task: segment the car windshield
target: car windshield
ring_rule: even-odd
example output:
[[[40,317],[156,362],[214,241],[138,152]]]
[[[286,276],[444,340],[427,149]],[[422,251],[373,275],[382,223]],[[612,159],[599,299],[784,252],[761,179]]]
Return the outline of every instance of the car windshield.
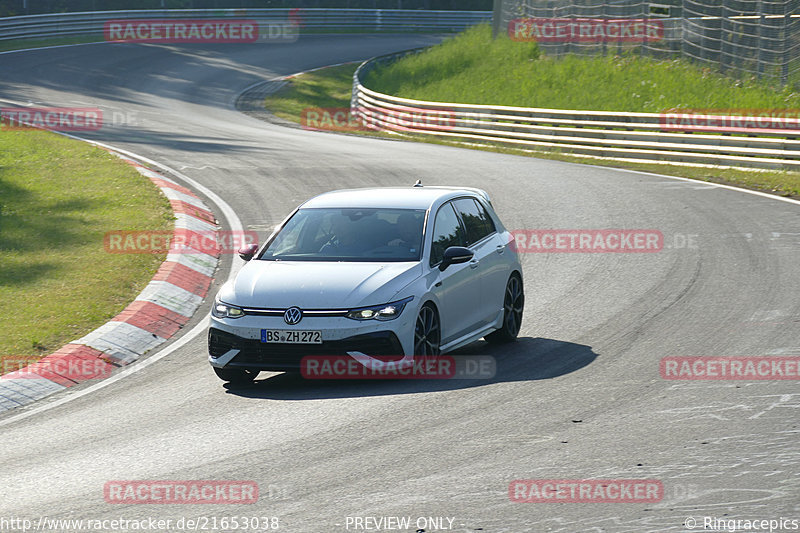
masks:
[[[381,262],[419,261],[421,257],[425,210],[355,208],[308,208],[299,210],[271,240],[259,259],[263,260]]]

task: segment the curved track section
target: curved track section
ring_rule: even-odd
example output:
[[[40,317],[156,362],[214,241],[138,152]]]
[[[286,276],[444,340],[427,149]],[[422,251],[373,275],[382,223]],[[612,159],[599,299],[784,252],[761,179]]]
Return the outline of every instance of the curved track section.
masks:
[[[301,200],[333,188],[422,183],[476,186],[487,189],[508,226],[515,229],[647,228],[663,232],[665,249],[651,254],[524,254],[527,307],[520,341],[500,349],[481,342],[463,352],[496,356],[498,375],[490,381],[311,382],[265,373],[255,386],[243,389],[224,388],[207,366],[203,335],[190,339],[156,363],[96,391],[3,427],[0,445],[0,517],[106,519],[278,516],[282,532],[358,531],[350,517],[412,517],[411,532],[418,517],[448,517],[450,531],[683,531],[686,517],[799,518],[798,381],[664,381],[659,376],[659,361],[666,356],[800,355],[800,206],[701,183],[609,169],[438,146],[305,131],[267,124],[232,110],[237,94],[257,81],[314,67],[424,45],[436,39],[424,37],[319,36],[288,45],[218,46],[96,45],[7,54],[0,59],[0,96],[45,105],[102,107],[109,116],[131,117],[123,124],[111,124],[93,136],[178,169],[232,205],[246,228],[265,233]],[[259,502],[251,505],[126,505],[105,503],[102,489],[108,480],[252,480],[262,488]],[[652,504],[512,504],[507,491],[512,479],[660,479],[664,485],[664,499]]]

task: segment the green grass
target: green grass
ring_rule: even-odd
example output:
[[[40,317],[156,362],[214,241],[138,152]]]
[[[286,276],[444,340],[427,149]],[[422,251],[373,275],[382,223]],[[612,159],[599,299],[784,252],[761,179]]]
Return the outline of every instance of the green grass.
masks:
[[[470,144],[471,148],[497,152],[533,156],[543,158],[637,170],[735,185],[775,193],[780,195],[800,197],[800,173],[781,171],[757,171],[684,166],[654,163],[625,162],[582,157],[556,152],[533,152],[516,149],[503,145],[488,145],[480,147]],[[265,99],[265,107],[271,112],[282,118],[300,123],[303,108],[322,107],[349,108],[352,77],[357,65],[350,64],[320,70],[293,78],[287,86]],[[445,140],[432,136],[416,136],[406,138],[439,144],[463,146],[457,142]],[[396,135],[368,132],[366,134],[398,138]]]
[[[711,109],[747,108],[751,109],[800,108],[800,91],[794,92],[789,87],[781,88],[750,78],[738,81],[707,68],[701,68],[685,60],[659,60],[636,55],[550,58],[543,55],[535,43],[514,42],[505,35],[492,41],[490,26],[480,24],[421,53],[373,70],[365,81],[365,85],[376,91],[403,97],[423,100],[527,107],[660,113],[670,108]]]
[[[278,91],[265,98],[265,108],[276,116],[306,126],[303,117],[303,111],[312,108],[321,108],[331,111],[342,110],[349,113],[353,75],[359,63],[350,63],[307,73],[291,79],[289,83]],[[357,134],[369,136],[397,138],[393,135],[364,128],[358,130]]]
[[[358,65],[355,62],[308,73],[293,79],[287,85],[277,92],[267,97],[266,106],[276,116],[299,123],[304,109],[312,107],[325,108],[349,108],[352,89],[353,74]]]
[[[105,251],[103,237],[106,232],[116,230],[171,230],[175,222],[168,201],[153,184],[125,162],[98,148],[51,133],[29,131],[0,131],[0,299],[6,307],[0,322],[0,356],[44,355],[100,326],[130,303],[149,281],[164,258],[164,254],[110,254]]]

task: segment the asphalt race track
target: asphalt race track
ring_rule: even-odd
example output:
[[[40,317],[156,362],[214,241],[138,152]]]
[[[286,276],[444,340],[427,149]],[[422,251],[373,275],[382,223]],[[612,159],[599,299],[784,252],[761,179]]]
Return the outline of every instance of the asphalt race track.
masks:
[[[661,379],[658,362],[666,356],[800,356],[800,205],[702,183],[610,169],[448,147],[309,131],[266,123],[236,111],[232,103],[247,86],[272,77],[437,42],[433,36],[315,36],[289,44],[217,45],[98,44],[0,55],[0,99],[42,105],[101,108],[114,120],[100,131],[80,134],[142,155],[182,172],[226,200],[247,228],[264,238],[301,200],[333,188],[423,184],[478,186],[487,190],[509,229],[656,229],[664,234],[664,249],[657,253],[524,253],[526,309],[520,341],[500,348],[480,342],[460,352],[496,357],[498,373],[494,380],[319,382],[264,372],[252,388],[226,388],[208,366],[203,333],[152,365],[87,395],[78,387],[0,419],[0,518],[119,519],[278,516],[279,531],[320,533],[369,530],[353,518],[411,517],[411,527],[394,531],[416,531],[418,518],[441,517],[449,532],[607,531],[612,532],[689,531],[685,519],[707,517],[753,519],[800,519],[800,391],[797,380],[679,381]],[[110,480],[249,480],[260,485],[260,501],[250,505],[127,505],[106,503],[102,487]],[[660,479],[665,493],[658,503],[515,503],[509,499],[509,483],[519,479],[588,479]],[[12,417],[72,396],[78,397],[22,419]],[[190,326],[208,315],[207,301]],[[425,532],[446,530],[426,524]]]

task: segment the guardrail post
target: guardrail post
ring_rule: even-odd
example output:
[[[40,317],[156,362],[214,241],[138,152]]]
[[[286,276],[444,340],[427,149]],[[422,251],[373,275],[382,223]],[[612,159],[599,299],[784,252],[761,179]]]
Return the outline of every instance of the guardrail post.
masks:
[[[789,42],[789,25],[793,26],[797,23],[790,20],[791,13],[787,2],[784,6],[784,12],[781,20],[779,32],[778,32],[782,37],[781,46],[782,50],[781,55],[781,73],[780,78],[781,84],[785,86],[788,82],[789,64],[791,60]]]
[[[499,35],[502,24],[503,12],[503,0],[494,0],[493,5],[492,27],[492,31],[493,39],[496,39]]]
[[[762,0],[757,0],[756,8],[756,12],[759,16],[757,30],[757,63],[757,76],[760,80],[763,76],[765,63],[764,54],[764,41],[763,36],[765,21],[765,16],[763,11]]]

